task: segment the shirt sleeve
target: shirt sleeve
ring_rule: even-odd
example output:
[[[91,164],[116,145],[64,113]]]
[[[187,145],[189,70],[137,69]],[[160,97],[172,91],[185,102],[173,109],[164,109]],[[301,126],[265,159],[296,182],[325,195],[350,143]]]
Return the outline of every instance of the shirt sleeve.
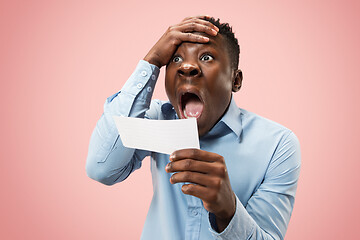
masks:
[[[98,121],[91,137],[89,147],[86,165],[86,171],[89,177],[104,184],[109,185],[122,181],[128,177],[130,173],[139,168],[143,159],[150,154],[149,151],[137,150],[124,147],[119,136],[114,122],[112,116],[123,116],[143,118],[152,118],[156,117],[156,112],[159,107],[157,102],[150,103],[153,92],[160,70],[157,66],[150,64],[142,59],[133,73],[119,92],[106,99],[104,106],[104,112]],[[149,112],[150,104],[154,105]]]
[[[284,239],[287,228],[291,215],[294,204],[294,200],[300,171],[300,146],[297,137],[291,131],[279,144],[269,165],[263,182],[250,198],[245,207],[236,196],[236,210],[234,216],[225,230],[220,233],[216,232],[215,221],[215,216],[209,212],[209,219],[211,227],[210,230],[214,238],[218,240],[243,239]]]

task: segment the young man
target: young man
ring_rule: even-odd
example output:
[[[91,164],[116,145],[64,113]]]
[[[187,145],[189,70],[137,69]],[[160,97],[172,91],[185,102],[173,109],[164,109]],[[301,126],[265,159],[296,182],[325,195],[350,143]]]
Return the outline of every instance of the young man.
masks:
[[[98,122],[91,138],[87,163],[87,173],[91,178],[108,185],[123,181],[133,171],[141,166],[141,161],[147,156],[151,156],[151,166],[154,194],[142,234],[142,239],[283,239],[291,216],[300,168],[300,154],[298,140],[291,131],[280,125],[237,107],[231,93],[240,90],[242,79],[242,72],[238,70],[239,54],[239,44],[228,24],[223,24],[207,16],[188,17],[177,25],[170,27],[139,64],[120,92],[108,98],[104,107],[104,113]],[[112,116],[123,116],[164,120],[181,118],[196,117],[201,149],[183,149],[169,155],[124,147],[119,137]],[[166,65],[165,89],[170,102],[151,100],[153,90],[161,67]]]

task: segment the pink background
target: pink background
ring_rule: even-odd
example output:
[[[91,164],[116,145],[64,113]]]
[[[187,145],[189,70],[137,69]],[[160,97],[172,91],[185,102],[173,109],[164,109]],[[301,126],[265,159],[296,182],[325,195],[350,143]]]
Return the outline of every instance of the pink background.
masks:
[[[37,1],[1,0],[0,7],[1,152],[0,170],[1,174],[0,239],[139,239],[152,194],[149,160],[145,158],[143,168],[134,173],[126,182],[108,188],[86,177],[85,164],[89,139],[97,120],[100,116],[105,99],[120,89],[137,64],[167,28],[190,15],[209,14],[231,23],[241,44],[240,66],[244,73],[243,90],[234,97],[239,106],[274,120],[292,129],[300,139],[302,150],[302,167],[295,207],[286,238],[291,240],[314,239],[354,239],[358,237],[360,206],[359,180],[360,90],[359,68],[360,58],[360,5],[358,1],[238,1],[171,1]],[[160,78],[154,97],[165,99],[164,80]]]

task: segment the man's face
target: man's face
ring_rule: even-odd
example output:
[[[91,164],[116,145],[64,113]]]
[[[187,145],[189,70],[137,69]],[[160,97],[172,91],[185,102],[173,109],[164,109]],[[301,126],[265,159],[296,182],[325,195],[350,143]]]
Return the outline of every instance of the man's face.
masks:
[[[234,71],[231,67],[230,61],[224,39],[219,33],[216,37],[211,37],[209,42],[204,44],[184,42],[180,45],[172,58],[166,68],[165,85],[166,92],[169,99],[180,118],[196,117],[198,126],[199,135],[201,136],[208,132],[219,120],[225,112],[230,102],[234,76]]]

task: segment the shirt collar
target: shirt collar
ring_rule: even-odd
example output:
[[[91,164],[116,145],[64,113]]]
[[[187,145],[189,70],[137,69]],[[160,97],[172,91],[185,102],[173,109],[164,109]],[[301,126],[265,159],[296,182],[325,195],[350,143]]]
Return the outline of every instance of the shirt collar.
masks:
[[[163,114],[165,119],[169,120],[170,119],[177,119],[177,115],[176,112],[173,107],[171,103],[169,102],[165,102],[161,107],[162,114]]]
[[[232,95],[231,100],[228,109],[225,114],[222,118],[216,125],[222,122],[236,134],[239,139],[240,139],[241,134],[242,130],[241,113],[241,111],[239,107],[237,105]]]
[[[226,126],[233,132],[234,132],[239,139],[240,140],[242,129],[241,115],[241,111],[239,107],[237,105],[232,95],[231,100],[229,106],[226,112],[219,122],[215,124],[215,125],[209,132],[210,135],[214,134],[220,130],[221,131],[222,126],[220,125],[224,125]],[[176,113],[173,107],[170,102],[167,102],[162,105],[161,110],[165,117],[165,119],[174,119],[178,118]]]

